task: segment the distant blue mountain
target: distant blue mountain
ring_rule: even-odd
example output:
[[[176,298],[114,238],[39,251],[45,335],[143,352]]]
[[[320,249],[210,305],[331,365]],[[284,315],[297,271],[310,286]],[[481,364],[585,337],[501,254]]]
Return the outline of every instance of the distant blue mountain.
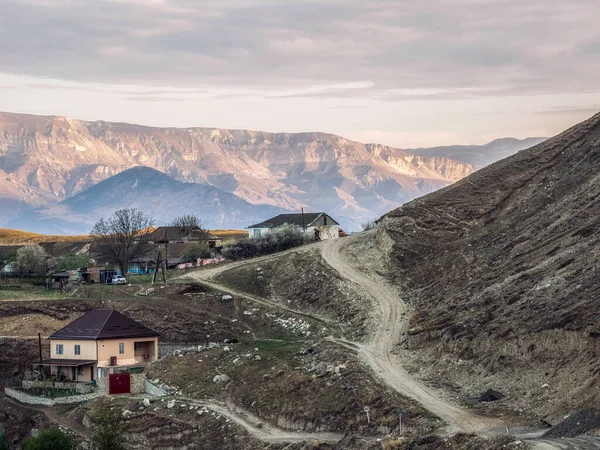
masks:
[[[153,217],[157,224],[166,224],[176,217],[185,214],[194,214],[200,218],[204,226],[210,229],[242,229],[251,224],[286,211],[270,205],[254,205],[234,195],[208,184],[186,183],[178,181],[159,171],[148,167],[134,167],[109,178],[53,206],[32,210],[9,222],[8,227],[48,234],[71,234],[88,233],[98,219],[109,217],[114,211],[124,208],[136,208]]]

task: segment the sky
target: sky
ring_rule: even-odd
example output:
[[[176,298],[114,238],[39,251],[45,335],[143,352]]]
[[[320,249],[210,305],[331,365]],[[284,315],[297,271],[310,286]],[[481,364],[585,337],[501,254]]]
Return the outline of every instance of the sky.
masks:
[[[594,0],[209,0],[0,0],[0,111],[67,116],[87,120],[119,121],[157,126],[237,128],[279,132],[318,131],[334,133],[363,142],[374,142],[404,148],[457,144],[481,144],[499,137],[551,136],[600,111],[600,9]]]

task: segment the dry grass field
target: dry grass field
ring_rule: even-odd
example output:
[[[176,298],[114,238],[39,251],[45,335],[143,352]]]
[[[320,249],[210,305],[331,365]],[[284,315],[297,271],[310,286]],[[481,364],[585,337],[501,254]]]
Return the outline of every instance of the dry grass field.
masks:
[[[20,230],[0,228],[0,245],[22,245],[37,244],[43,242],[79,242],[89,240],[89,235],[46,235]],[[210,233],[217,236],[225,241],[239,239],[248,237],[248,232],[244,230],[210,230]]]
[[[43,242],[74,242],[85,241],[89,239],[89,236],[85,235],[46,235],[19,230],[12,229],[0,228],[0,245],[22,245],[35,244]]]

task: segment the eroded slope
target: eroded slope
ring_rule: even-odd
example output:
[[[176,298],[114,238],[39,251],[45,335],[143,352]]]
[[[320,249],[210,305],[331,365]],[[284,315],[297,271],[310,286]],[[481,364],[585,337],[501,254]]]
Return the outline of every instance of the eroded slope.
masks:
[[[465,398],[472,397],[489,387],[496,387],[509,395],[503,402],[513,408],[532,411],[540,417],[557,418],[574,409],[592,405],[599,400],[597,376],[599,371],[600,337],[597,272],[599,264],[600,162],[600,114],[546,142],[486,168],[447,188],[412,202],[388,214],[380,224],[379,241],[387,253],[389,275],[404,288],[415,309],[407,344],[413,355],[414,370],[420,370],[423,376],[449,385]]]

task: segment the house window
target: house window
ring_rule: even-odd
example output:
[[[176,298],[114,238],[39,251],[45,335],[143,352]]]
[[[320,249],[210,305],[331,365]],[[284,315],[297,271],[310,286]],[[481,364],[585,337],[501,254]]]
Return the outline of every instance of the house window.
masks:
[[[77,345],[74,345],[74,354],[76,355],[80,355],[81,353],[80,345],[79,344],[75,344]]]
[[[125,350],[124,347],[124,343],[119,343],[119,352],[120,354],[124,354]]]
[[[136,351],[140,351],[142,347],[142,343],[140,342],[134,342],[134,350]]]
[[[64,349],[63,344],[56,344],[56,353],[57,355],[61,355],[64,354]]]
[[[257,238],[261,237],[261,229],[254,229],[253,237]]]

